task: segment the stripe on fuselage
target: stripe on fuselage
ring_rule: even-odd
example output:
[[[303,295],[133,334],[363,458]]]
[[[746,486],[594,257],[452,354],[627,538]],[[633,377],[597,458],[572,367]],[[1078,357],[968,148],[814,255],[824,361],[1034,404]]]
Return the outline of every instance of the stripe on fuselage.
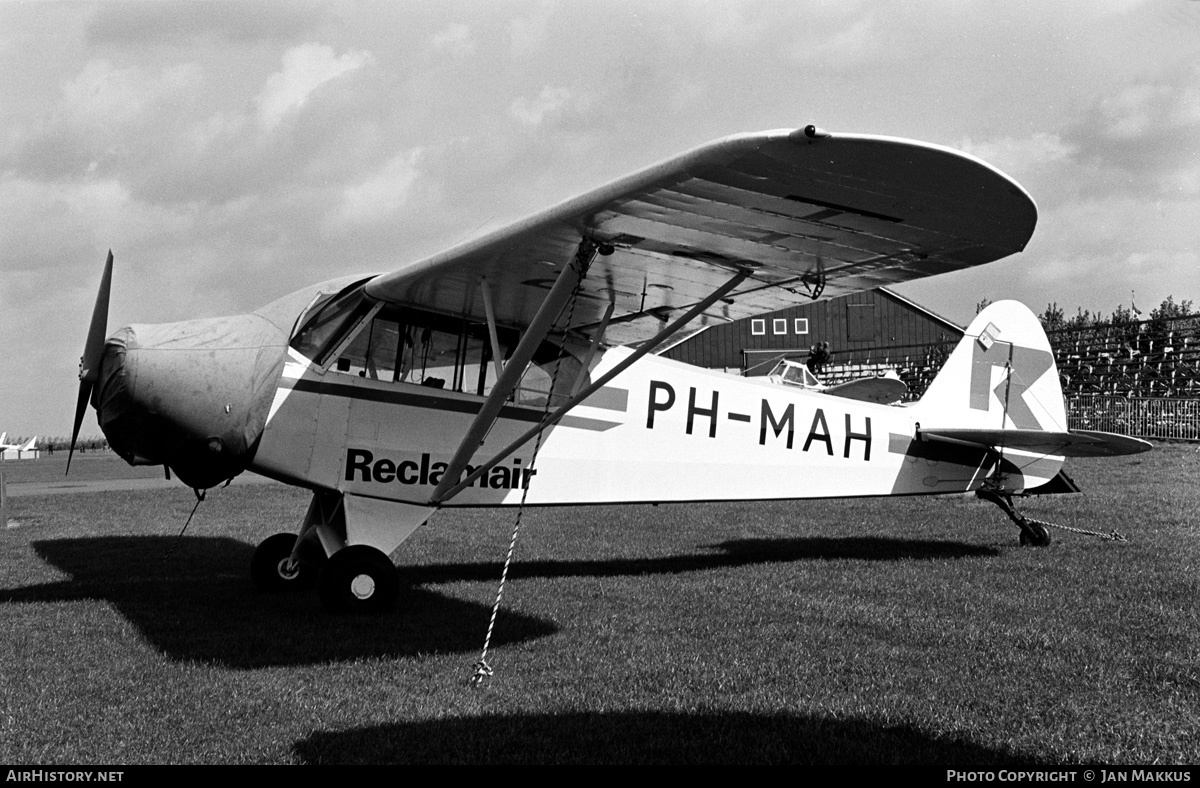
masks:
[[[293,381],[284,379],[280,384],[281,388],[292,388],[295,392],[314,393],[351,399],[473,415],[479,412],[483,403],[436,395],[437,389],[428,389],[432,393],[384,390],[322,380],[302,379]],[[560,426],[593,431],[604,431],[620,426],[620,422],[588,418],[568,414],[560,420]],[[500,411],[500,418],[521,422],[536,423],[542,419],[543,409],[506,406]]]

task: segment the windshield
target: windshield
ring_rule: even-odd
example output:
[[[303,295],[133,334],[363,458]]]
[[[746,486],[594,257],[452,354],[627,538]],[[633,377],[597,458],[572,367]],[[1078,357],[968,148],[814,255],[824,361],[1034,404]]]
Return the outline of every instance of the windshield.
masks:
[[[323,363],[324,359],[342,333],[341,328],[349,326],[364,306],[364,289],[360,283],[327,300],[310,310],[311,315],[293,338],[290,344],[296,351],[319,364]]]

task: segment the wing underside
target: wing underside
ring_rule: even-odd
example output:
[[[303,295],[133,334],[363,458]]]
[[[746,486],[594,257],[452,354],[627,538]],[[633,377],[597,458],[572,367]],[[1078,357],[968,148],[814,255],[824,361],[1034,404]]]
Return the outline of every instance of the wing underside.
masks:
[[[573,259],[585,238],[603,245],[607,255],[596,255],[579,291],[571,327],[586,332],[601,323],[610,303],[614,307],[603,338],[609,344],[631,344],[655,334],[667,319],[698,302],[740,270],[750,269],[751,276],[697,319],[693,326],[709,325],[785,308],[807,299],[832,297],[990,262],[1023,249],[1036,223],[1036,207],[1014,181],[979,160],[946,148],[894,138],[820,133],[810,129],[738,135],[704,145],[481,237],[372,280],[367,289],[372,297],[483,321],[489,297],[497,324],[528,326],[559,271]]]

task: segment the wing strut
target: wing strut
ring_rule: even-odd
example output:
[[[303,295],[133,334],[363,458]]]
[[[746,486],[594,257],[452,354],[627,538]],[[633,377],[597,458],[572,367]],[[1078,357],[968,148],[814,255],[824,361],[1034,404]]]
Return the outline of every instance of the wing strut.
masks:
[[[453,464],[449,466],[430,501],[434,506],[443,504],[541,432],[561,420],[567,413],[641,358],[646,355],[697,316],[744,281],[750,274],[749,269],[739,269],[738,273],[727,282],[639,347],[632,353],[599,378],[573,396],[568,402],[553,412],[546,415],[539,423],[515,440],[452,487],[446,481],[456,479],[465,467],[471,453],[457,467]],[[460,453],[468,444],[465,437]],[[475,449],[479,445],[477,441],[470,445]]]
[[[479,281],[483,299],[493,358],[495,373],[498,381],[503,372],[503,362],[498,337],[490,287],[485,277]]]
[[[570,390],[573,395],[578,392],[586,379],[593,359],[610,320],[615,307],[615,302],[610,301],[583,360],[578,374]]]
[[[590,238],[584,238],[571,262],[563,268],[500,374],[495,385],[461,441],[438,486],[434,491],[430,502],[436,504],[445,499],[448,490],[465,468],[493,425],[505,403],[516,387],[539,346],[549,333],[576,286],[599,251],[599,245]]]

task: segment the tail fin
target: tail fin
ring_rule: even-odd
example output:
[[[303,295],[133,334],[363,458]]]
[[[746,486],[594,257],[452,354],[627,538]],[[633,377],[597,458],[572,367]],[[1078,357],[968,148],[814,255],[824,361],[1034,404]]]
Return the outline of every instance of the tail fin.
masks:
[[[1062,467],[1066,444],[1071,443],[1062,391],[1049,342],[1036,316],[1019,301],[1001,301],[988,306],[975,319],[922,398],[912,406],[919,425],[918,438],[935,458],[952,451],[980,452],[978,460],[985,475],[973,477],[970,487],[986,484],[984,476],[1007,491],[1034,489],[1053,479]]]
[[[30,451],[34,450],[36,446],[37,437],[36,435],[24,444],[18,447],[18,451]]]
[[[1036,316],[1024,305],[1015,301],[1002,301],[987,306],[971,323],[962,339],[916,406],[922,429],[1031,430],[1059,433],[1068,433],[1066,411],[1062,391],[1049,341]]]

